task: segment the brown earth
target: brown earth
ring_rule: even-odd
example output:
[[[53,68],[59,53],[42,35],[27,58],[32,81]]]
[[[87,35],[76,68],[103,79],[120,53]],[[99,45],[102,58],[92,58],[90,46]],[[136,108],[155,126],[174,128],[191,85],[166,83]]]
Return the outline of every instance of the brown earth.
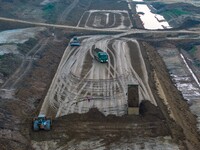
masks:
[[[122,23],[121,17],[123,17],[126,19],[122,22],[126,25],[126,27],[129,27],[130,25],[130,21],[129,21],[127,13],[123,13],[119,14],[112,12],[104,12],[98,11],[100,12],[94,12],[90,14],[92,15],[90,15],[87,13],[85,13],[83,19],[89,18],[88,19],[88,21],[86,25],[90,27],[101,28],[112,28],[119,27],[121,24]],[[101,20],[100,25],[102,26],[94,26],[94,22],[96,16],[97,17],[101,18]],[[109,21],[107,25],[106,23],[106,18],[105,13],[109,13]],[[85,26],[85,23],[84,25],[80,24],[81,26]],[[82,20],[81,23],[83,22]],[[115,20],[116,18],[116,22]]]
[[[67,38],[63,38],[64,36],[63,34],[61,40],[57,34],[61,35],[61,32],[58,30],[53,32],[55,33],[55,38],[51,37],[49,38],[51,39],[46,46],[45,46],[40,54],[40,58],[34,61],[30,69],[23,78],[15,91],[14,97],[10,99],[0,99],[0,129],[1,127],[0,134],[0,142],[3,149],[30,149],[30,142],[31,136],[24,136],[25,132],[30,130],[31,125],[28,129],[26,125],[31,123],[30,120],[27,123],[27,118],[33,118],[38,112],[48,88],[55,73],[60,60],[65,49],[67,45]],[[46,34],[47,38],[50,36]]]
[[[90,110],[90,112],[81,115],[77,114],[72,114],[53,120],[53,129],[49,132],[33,132],[31,128],[31,123],[32,117],[37,116],[45,95],[51,82],[63,53],[67,45],[69,36],[73,34],[68,31],[55,30],[56,38],[52,38],[45,48],[40,58],[34,62],[32,68],[22,80],[23,84],[20,85],[16,91],[15,95],[16,97],[12,99],[0,99],[0,145],[2,149],[17,149],[21,150],[26,149],[31,149],[31,140],[39,141],[50,140],[60,140],[60,145],[75,138],[79,140],[86,138],[91,137],[95,134],[102,137],[108,144],[122,136],[122,134],[128,137],[133,136],[153,137],[171,135],[173,139],[180,147],[180,149],[186,150],[187,149],[196,150],[200,149],[200,138],[196,126],[196,117],[191,113],[187,104],[180,93],[173,84],[162,60],[158,54],[155,48],[157,45],[143,41],[140,42],[144,59],[149,73],[149,81],[159,107],[156,107],[147,102],[142,102],[140,116],[125,116],[119,117],[111,116],[105,117],[95,109]],[[169,112],[158,94],[158,88],[162,88],[167,99],[170,107],[175,117],[175,121],[169,117]],[[142,27],[141,22],[137,16],[134,17],[135,27]],[[142,129],[134,128],[132,123],[137,123],[143,127]],[[161,85],[157,86],[155,80],[160,80]],[[110,137],[108,133],[113,133],[115,137]],[[130,129],[125,131],[124,128]],[[51,28],[50,32],[54,31]],[[155,79],[155,72],[157,78]]]
[[[175,118],[175,122],[170,118],[168,112],[165,107],[161,101],[157,101],[158,104],[167,120],[169,126],[171,131],[172,136],[176,141],[181,142],[182,142],[187,145],[187,148],[190,149],[196,150],[200,149],[200,137],[197,131],[196,123],[196,117],[191,113],[189,109],[189,105],[187,103],[183,98],[181,94],[176,88],[170,78],[165,65],[163,61],[158,54],[153,46],[144,42],[142,42],[143,49],[147,52],[147,56],[150,63],[149,70],[150,68],[149,72],[150,78],[151,76],[150,82],[152,85],[152,89],[154,89],[154,93],[158,93],[157,92],[155,85],[152,81],[154,74],[153,76],[153,71],[155,71],[160,82],[163,90],[168,101],[170,107],[173,113]]]
[[[108,134],[112,132],[115,136],[112,140],[116,140],[123,134],[129,136],[131,131],[131,137],[139,135],[146,137],[153,137],[170,135],[169,129],[163,116],[160,109],[147,102],[143,102],[141,106],[141,116],[127,116],[119,117],[111,116],[105,117],[95,109],[86,114],[81,115],[77,114],[73,114],[53,120],[53,129],[49,132],[32,132],[32,118],[37,116],[42,103],[49,86],[54,75],[65,48],[67,45],[67,39],[63,38],[65,33],[60,30],[50,30],[49,33],[55,32],[55,37],[49,37],[50,34],[46,36],[51,39],[44,48],[38,59],[34,61],[31,69],[22,80],[16,91],[14,99],[1,99],[1,120],[0,124],[2,129],[0,133],[2,138],[0,141],[4,149],[31,149],[30,141],[32,140],[36,141],[45,140],[60,140],[61,144],[64,140],[69,141],[73,139],[82,140],[77,137],[83,138],[87,138],[93,135],[94,133],[101,137],[106,141],[109,137]],[[69,137],[69,139],[62,137],[63,133]],[[135,123],[142,127],[142,129],[134,126]]]
[[[63,38],[66,31],[56,30],[54,32],[56,38],[51,37],[51,41],[46,45],[40,58],[34,62],[32,68],[22,81],[23,82],[15,93],[16,97],[13,99],[1,99],[1,120],[0,125],[3,132],[10,133],[10,135],[4,136],[0,141],[1,144],[4,149],[31,149],[30,141],[32,140],[36,141],[51,140],[60,140],[60,144],[74,139],[80,140],[83,138],[87,138],[91,136],[95,133],[106,141],[109,139],[112,141],[118,139],[122,134],[128,137],[131,132],[131,136],[153,137],[171,135],[174,141],[179,145],[181,149],[200,149],[200,142],[196,127],[196,120],[189,110],[188,105],[183,99],[180,93],[173,84],[162,60],[153,46],[156,46],[143,41],[140,42],[142,52],[148,71],[150,84],[159,107],[156,107],[147,102],[142,103],[141,106],[140,116],[127,116],[119,117],[111,116],[105,117],[95,109],[92,110],[86,114],[78,115],[80,114],[72,114],[53,120],[53,129],[49,132],[33,132],[31,128],[31,118],[37,115],[45,95],[47,91],[63,53],[67,45],[67,39]],[[162,88],[174,115],[175,121],[169,117],[169,113],[159,96],[157,88],[161,88]],[[156,73],[157,77],[161,84],[161,87],[155,86],[155,77],[154,73]],[[134,128],[133,123],[141,124],[142,129]],[[112,132],[115,136],[112,138],[105,136]],[[18,139],[13,135],[17,135]],[[138,67],[137,71],[140,72]]]

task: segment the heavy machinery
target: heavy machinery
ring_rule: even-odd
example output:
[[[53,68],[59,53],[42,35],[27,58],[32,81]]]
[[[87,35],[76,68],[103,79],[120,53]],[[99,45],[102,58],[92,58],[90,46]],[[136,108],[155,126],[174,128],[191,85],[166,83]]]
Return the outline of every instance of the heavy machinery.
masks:
[[[33,129],[34,131],[45,130],[51,130],[52,123],[52,119],[51,118],[47,118],[45,115],[41,114],[39,116],[34,118],[33,121]]]
[[[73,37],[72,41],[70,42],[70,46],[80,46],[81,45],[79,39],[77,37]]]
[[[108,54],[100,49],[99,48],[95,48],[94,50],[93,48],[93,54],[96,60],[102,63],[108,62]]]

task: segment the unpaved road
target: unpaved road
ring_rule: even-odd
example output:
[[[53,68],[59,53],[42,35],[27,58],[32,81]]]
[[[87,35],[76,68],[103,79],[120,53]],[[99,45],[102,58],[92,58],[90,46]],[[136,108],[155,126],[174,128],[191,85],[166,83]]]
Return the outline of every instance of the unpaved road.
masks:
[[[114,114],[119,116],[127,114],[127,84],[139,84],[139,100],[150,100],[155,106],[156,104],[148,83],[148,77],[145,64],[141,54],[139,45],[136,40],[123,38],[121,40],[113,38],[109,36],[94,36],[90,37],[82,37],[81,47],[72,47],[68,46],[62,59],[57,72],[46,96],[40,113],[42,114],[48,112],[49,105],[57,110],[56,117],[57,117],[76,112],[80,113],[84,113],[95,107],[99,109],[104,115]],[[96,47],[101,49],[109,54],[109,62],[102,64],[95,60],[93,54],[92,50],[95,46]],[[134,50],[137,60],[131,61],[130,52]],[[134,68],[131,64],[136,62],[138,66],[137,67],[142,69]],[[134,71],[137,69],[138,72]]]
[[[141,33],[147,33],[162,34],[160,33],[170,34],[177,33],[200,34],[200,30],[199,28],[195,28],[190,30],[168,30],[170,31],[164,30],[166,31],[158,30],[151,30],[135,29],[124,30],[110,29],[100,29],[88,28],[72,26],[64,25],[50,24],[46,23],[42,23],[27,21],[17,19],[13,19],[9,18],[0,17],[0,20],[5,21],[20,23],[28,24],[33,25],[42,26],[58,28],[68,29],[72,29],[87,31],[99,31],[114,32],[119,33],[126,32],[122,34],[127,35]]]
[[[167,71],[155,49],[152,50],[150,45],[147,44],[142,46],[144,51],[148,53],[148,57],[140,54],[139,44],[134,40],[120,37],[130,34],[137,33],[152,33],[152,35],[156,35],[176,33],[200,33],[198,29],[194,31],[181,30],[179,31],[168,31],[124,30],[125,33],[108,38],[104,40],[99,37],[83,37],[82,42],[86,44],[78,48],[67,48],[61,62],[55,78],[54,79],[48,93],[42,108],[41,112],[46,111],[54,116],[62,116],[54,120],[52,132],[39,132],[33,133],[30,128],[31,126],[31,120],[19,125],[22,129],[12,126],[13,123],[19,123],[18,119],[14,118],[15,115],[1,115],[2,118],[1,127],[10,129],[1,130],[0,141],[5,143],[3,148],[7,148],[6,145],[10,140],[21,144],[19,149],[30,149],[31,146],[36,149],[96,149],[156,149],[188,149],[199,149],[199,136],[196,129],[196,124],[194,116],[192,115],[183,99],[170,81]],[[21,104],[28,104],[35,107],[32,103],[43,99],[42,94],[46,93],[47,86],[51,81],[45,79],[51,79],[51,70],[54,58],[48,63],[49,57],[41,60],[45,65],[40,68],[35,68],[32,73],[33,78],[26,80],[31,86],[22,87],[17,94],[19,99],[24,101],[13,101],[8,104],[10,109],[21,106],[22,116],[30,115],[33,108]],[[151,93],[153,93],[157,103],[162,111],[158,111],[158,107],[152,106],[155,109],[148,109],[151,107],[146,107],[147,113],[141,117],[131,117],[137,119],[126,118],[124,121],[122,116],[117,119],[111,115],[108,122],[108,118],[100,119],[102,114],[96,116],[94,111],[84,115],[71,114],[71,118],[69,117],[71,112],[85,112],[93,106],[97,106],[105,114],[115,114],[120,115],[125,112],[126,102],[125,86],[130,81],[137,81],[142,89],[140,93],[141,99],[145,98],[154,103]],[[175,121],[168,119],[168,111],[162,104],[156,93],[159,91],[154,86],[154,80],[151,75],[152,69],[155,69],[159,84],[157,88],[160,88],[173,113]],[[94,60],[91,51],[93,45],[101,48],[109,53],[109,60],[108,64],[101,64]],[[110,31],[107,29],[89,29],[58,25],[29,22],[3,18],[3,20],[25,23],[34,25],[81,30]],[[49,55],[56,58],[57,52],[53,51],[52,50]],[[60,48],[60,43],[52,49]],[[17,110],[8,110],[14,114]],[[66,109],[62,107],[62,104],[67,106]],[[163,112],[166,118],[161,117]],[[111,98],[113,101],[106,101]],[[104,105],[103,101],[109,105]],[[115,33],[120,31],[113,30]],[[112,85],[110,88],[107,84]],[[22,132],[14,132],[17,130]],[[21,133],[25,136],[21,137]],[[148,87],[151,86],[151,91]],[[120,93],[119,98],[117,93]],[[128,120],[132,122],[125,122]],[[8,133],[5,137],[6,132]]]
[[[15,89],[16,84],[21,80],[30,68],[34,59],[38,59],[34,57],[37,55],[38,51],[39,52],[46,46],[49,40],[49,38],[46,39],[41,39],[38,43],[38,44],[33,47],[24,57],[22,62],[20,66],[10,78],[3,84],[1,88],[2,90],[6,89],[11,90],[11,89]]]

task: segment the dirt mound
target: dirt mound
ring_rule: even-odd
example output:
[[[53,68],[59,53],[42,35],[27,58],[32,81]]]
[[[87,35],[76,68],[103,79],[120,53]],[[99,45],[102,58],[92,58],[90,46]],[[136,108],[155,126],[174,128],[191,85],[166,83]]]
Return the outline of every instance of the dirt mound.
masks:
[[[151,103],[147,100],[145,100],[141,102],[140,107],[140,114],[145,117],[152,121],[156,120],[154,119],[157,118],[158,118],[162,120],[166,120],[165,119],[159,107],[157,107]]]

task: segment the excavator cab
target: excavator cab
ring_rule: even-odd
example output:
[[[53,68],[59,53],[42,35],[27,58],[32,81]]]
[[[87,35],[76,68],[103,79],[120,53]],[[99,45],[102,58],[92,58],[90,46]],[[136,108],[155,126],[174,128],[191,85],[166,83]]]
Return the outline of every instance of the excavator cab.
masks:
[[[52,122],[51,118],[47,118],[45,115],[41,114],[39,116],[34,118],[33,121],[33,129],[34,131],[45,130],[51,130]]]

